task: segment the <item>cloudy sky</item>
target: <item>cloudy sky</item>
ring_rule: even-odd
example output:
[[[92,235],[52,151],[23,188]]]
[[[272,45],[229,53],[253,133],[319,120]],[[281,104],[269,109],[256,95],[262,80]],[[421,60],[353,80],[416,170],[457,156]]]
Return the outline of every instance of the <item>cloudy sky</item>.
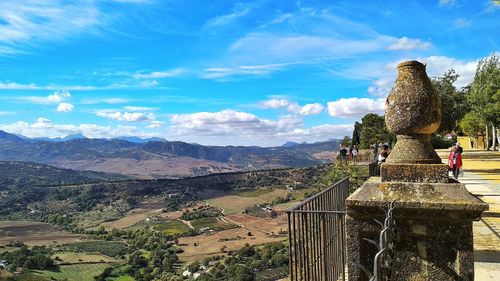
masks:
[[[485,0],[387,1],[364,1],[355,5],[350,1],[299,1],[281,0],[255,1],[102,0],[61,1],[57,0],[1,0],[0,5],[0,130],[35,137],[59,137],[77,133],[93,138],[107,138],[119,136],[160,137],[204,144],[262,145],[266,146],[279,145],[286,141],[317,141],[341,137],[351,133],[353,122],[368,112],[384,113],[384,100],[395,78],[397,63],[403,60],[416,59],[426,63],[429,76],[443,75],[451,67],[461,76],[456,86],[464,86],[472,80],[478,60],[500,50],[500,5]]]

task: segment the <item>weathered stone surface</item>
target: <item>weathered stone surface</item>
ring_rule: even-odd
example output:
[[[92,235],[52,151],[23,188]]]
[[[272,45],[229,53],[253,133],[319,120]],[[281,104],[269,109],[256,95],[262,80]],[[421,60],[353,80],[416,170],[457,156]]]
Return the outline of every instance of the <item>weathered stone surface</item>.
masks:
[[[395,208],[392,214],[395,221],[396,236],[393,265],[392,280],[431,280],[435,281],[448,280],[473,280],[474,276],[472,221],[479,220],[482,212],[488,209],[488,205],[472,195],[466,190],[464,185],[448,178],[447,166],[443,164],[430,143],[430,135],[440,126],[441,112],[441,101],[434,91],[425,71],[425,66],[419,62],[411,61],[398,64],[398,78],[387,100],[386,121],[389,130],[397,134],[397,143],[384,164],[381,167],[381,177],[372,177],[365,184],[346,199],[347,217],[346,217],[348,276],[350,281],[368,280],[358,265],[360,264],[372,270],[374,257],[378,249],[363,238],[377,241],[382,227],[373,219],[382,221],[386,218],[382,209],[386,209],[394,200]]]
[[[403,163],[410,164],[408,163],[419,164],[438,164],[442,163],[440,158],[435,151],[431,144],[430,139],[430,135],[397,135],[397,142],[386,161],[388,163]]]
[[[465,219],[476,220],[480,219],[480,213],[488,209],[488,205],[468,192],[464,185],[460,183],[420,183],[398,182],[381,182],[379,177],[373,177],[346,199],[346,205],[351,209],[359,208],[363,209],[370,208],[386,208],[390,202],[394,201],[398,212],[404,212],[411,211],[412,216],[431,211],[443,211],[443,213],[449,213],[449,218],[458,219],[463,215]]]
[[[421,183],[381,182],[379,178],[373,177],[346,200],[347,211],[346,226],[347,235],[348,271],[349,280],[354,281],[368,280],[364,274],[355,264],[361,264],[370,269],[373,269],[373,258],[377,250],[372,244],[362,238],[367,238],[377,241],[381,228],[375,220],[383,221],[385,217],[383,210],[394,200],[396,208],[394,212],[397,236],[395,248],[393,280],[473,280],[473,262],[472,221],[479,219],[482,212],[488,209],[488,205],[475,197],[468,192],[463,184],[457,183]]]
[[[383,182],[389,181],[392,182],[417,182],[440,183],[445,183],[449,182],[448,170],[448,166],[444,164],[401,164],[383,163],[381,166],[381,170],[380,175]]]
[[[388,129],[392,132],[398,135],[405,135],[422,134],[429,135],[436,131],[440,126],[442,110],[441,101],[434,89],[431,82],[426,73],[425,65],[417,61],[407,61],[398,64],[398,75],[394,85],[386,101],[386,112],[385,119]]]
[[[398,75],[394,85],[386,101],[385,121],[389,130],[397,135],[398,141],[388,158],[386,162],[401,163],[418,163],[437,164],[442,162],[439,157],[432,147],[430,141],[430,135],[438,129],[441,121],[442,108],[440,98],[434,90],[425,70],[425,65],[415,61],[409,61],[398,64]]]
[[[396,227],[397,237],[395,243],[395,250],[392,275],[392,280],[406,280],[410,281],[421,280],[433,281],[438,280],[474,280],[474,264],[472,236],[472,221],[462,221],[458,220],[453,222],[440,220],[439,214],[429,214],[429,217],[416,218],[400,216],[395,213],[397,222]],[[373,270],[373,259],[377,250],[375,246],[362,238],[366,238],[377,241],[381,228],[373,219],[383,220],[384,214],[380,210],[376,216],[378,210],[372,209],[371,215],[361,214],[351,210],[346,217],[346,224],[348,241],[347,246],[348,280],[364,281],[369,279],[355,264],[361,264],[370,270]]]

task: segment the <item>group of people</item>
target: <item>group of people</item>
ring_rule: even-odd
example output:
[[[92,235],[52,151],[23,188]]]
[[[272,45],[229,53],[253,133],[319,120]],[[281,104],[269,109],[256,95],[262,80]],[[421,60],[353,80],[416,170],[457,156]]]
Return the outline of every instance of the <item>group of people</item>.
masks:
[[[389,155],[389,145],[387,144],[382,144],[376,145],[378,144],[373,144],[372,146],[371,144],[372,154],[372,160],[373,162],[377,161],[379,164],[384,163]],[[379,147],[382,149],[379,154]]]
[[[459,174],[462,167],[462,159],[461,154],[463,153],[463,149],[458,142],[453,146],[451,147],[450,152],[448,156],[448,163],[449,169],[453,174],[454,179],[458,179]]]
[[[449,170],[452,171],[454,179],[458,179],[459,174],[462,167],[462,157],[463,149],[458,142],[450,149],[448,157],[448,162]],[[345,163],[349,161],[356,163],[358,160],[359,151],[356,145],[341,145],[339,150],[340,160]],[[372,153],[372,159],[374,162],[376,161],[380,164],[384,163],[389,155],[389,144],[375,144],[371,145]],[[379,148],[383,149],[379,153]]]
[[[356,145],[348,145],[350,146],[341,145],[339,150],[340,160],[345,163],[349,162],[347,161],[351,161],[354,163],[356,163],[358,161],[358,157],[359,151]]]

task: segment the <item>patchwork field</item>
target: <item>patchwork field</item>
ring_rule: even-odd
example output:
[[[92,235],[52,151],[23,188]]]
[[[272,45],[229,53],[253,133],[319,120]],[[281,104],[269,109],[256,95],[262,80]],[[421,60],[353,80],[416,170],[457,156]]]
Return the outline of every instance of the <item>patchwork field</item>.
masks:
[[[104,226],[105,230],[110,230],[114,228],[121,229],[125,228],[130,227],[148,218],[153,215],[160,214],[163,209],[163,204],[153,203],[151,204],[144,204],[127,212],[125,216],[117,220],[102,223],[101,226]]]
[[[256,197],[269,193],[273,191],[272,189],[265,188],[261,188],[259,189],[255,189],[246,191],[242,191],[234,193],[234,195],[242,197]]]
[[[52,259],[56,260],[56,263],[72,264],[85,263],[113,263],[118,262],[118,260],[104,255],[98,254],[83,253],[69,252],[59,252],[61,253],[56,253],[52,255]]]
[[[280,216],[274,219],[253,217],[243,214],[237,214],[224,217],[227,221],[241,226],[242,227],[191,237],[185,237],[179,238],[179,242],[184,252],[179,254],[180,261],[189,262],[195,260],[199,260],[211,256],[223,254],[225,251],[241,249],[247,243],[250,245],[257,245],[272,242],[282,241],[286,239],[286,235],[278,235],[279,231],[287,229],[287,221],[286,216]],[[248,232],[251,232],[251,236],[248,236]]]
[[[68,243],[80,240],[80,236],[72,233],[60,230],[49,224],[30,221],[0,221],[0,245],[4,245],[12,242],[19,241],[29,245],[40,245],[59,244]]]
[[[189,227],[181,221],[179,220],[174,220],[169,222],[156,225],[154,227],[155,230],[160,231],[164,233],[169,235],[182,234],[187,232],[191,229]]]
[[[261,189],[265,191],[257,191],[249,193],[245,192],[243,197],[237,193],[229,195],[224,195],[224,193],[219,191],[219,194],[213,192],[211,198],[206,199],[206,202],[210,205],[224,210],[224,214],[229,215],[243,212],[247,207],[253,206],[257,204],[270,203],[273,199],[287,197],[288,191],[284,189],[275,189],[273,190]],[[256,196],[249,196],[250,193]],[[213,195],[219,195],[218,197]]]
[[[94,277],[102,273],[104,269],[111,265],[104,263],[99,263],[97,264],[84,264],[66,265],[62,265],[59,267],[59,271],[46,271],[48,270],[40,271],[34,271],[35,273],[49,278],[53,278],[56,280],[79,281],[95,281]]]

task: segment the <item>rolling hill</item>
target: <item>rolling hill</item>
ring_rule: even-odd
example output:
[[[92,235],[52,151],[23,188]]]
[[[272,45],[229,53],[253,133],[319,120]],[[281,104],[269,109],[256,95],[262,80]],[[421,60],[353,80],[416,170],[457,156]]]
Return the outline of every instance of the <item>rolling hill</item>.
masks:
[[[123,139],[105,139],[71,138],[67,140],[52,141],[26,138],[0,131],[0,161],[26,161],[47,164],[63,168],[120,174],[142,179],[155,178],[174,178],[204,175],[214,173],[279,168],[311,166],[329,162],[333,153],[338,146],[339,140],[334,140],[310,144],[305,143],[279,147],[231,146],[207,146],[176,141],[155,140],[144,142],[131,141]]]

